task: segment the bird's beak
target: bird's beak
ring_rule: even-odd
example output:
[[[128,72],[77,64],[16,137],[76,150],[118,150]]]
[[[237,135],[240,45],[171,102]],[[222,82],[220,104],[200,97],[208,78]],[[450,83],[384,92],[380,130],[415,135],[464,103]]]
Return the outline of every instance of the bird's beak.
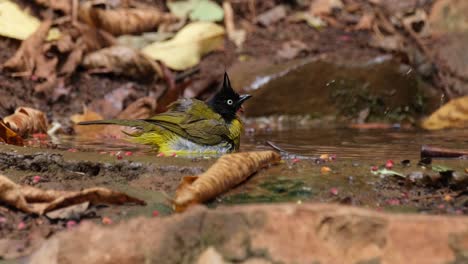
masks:
[[[243,94],[245,95],[240,95],[239,102],[238,100],[238,105],[240,106],[247,100],[252,97],[252,96],[248,94]]]

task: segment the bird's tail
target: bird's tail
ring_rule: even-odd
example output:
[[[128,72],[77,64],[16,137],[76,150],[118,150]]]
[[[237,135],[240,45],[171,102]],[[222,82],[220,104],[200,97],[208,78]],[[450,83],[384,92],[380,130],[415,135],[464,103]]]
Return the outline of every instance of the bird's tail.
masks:
[[[118,119],[108,119],[104,120],[99,120],[87,121],[79,122],[78,125],[116,125],[132,127],[138,127],[142,128],[147,124],[145,121],[141,120],[136,120]]]

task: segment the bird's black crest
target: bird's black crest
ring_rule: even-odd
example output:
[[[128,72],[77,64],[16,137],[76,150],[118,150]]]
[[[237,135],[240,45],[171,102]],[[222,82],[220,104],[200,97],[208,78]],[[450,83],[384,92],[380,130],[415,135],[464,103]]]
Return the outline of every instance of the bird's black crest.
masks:
[[[228,122],[232,121],[236,116],[236,114],[239,109],[244,101],[250,97],[247,95],[241,96],[232,88],[230,80],[227,72],[225,72],[223,82],[221,87],[219,90],[208,103],[208,104],[214,111],[218,113]]]

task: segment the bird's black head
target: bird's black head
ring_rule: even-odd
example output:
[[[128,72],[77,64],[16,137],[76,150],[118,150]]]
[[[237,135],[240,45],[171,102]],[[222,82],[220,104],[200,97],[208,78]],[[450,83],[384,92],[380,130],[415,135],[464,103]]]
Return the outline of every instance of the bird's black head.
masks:
[[[236,114],[241,107],[244,102],[252,96],[247,94],[245,95],[240,95],[234,91],[231,86],[229,78],[226,72],[224,75],[224,80],[221,88],[208,103],[208,104],[213,110],[219,114],[228,122],[229,122],[236,118]]]

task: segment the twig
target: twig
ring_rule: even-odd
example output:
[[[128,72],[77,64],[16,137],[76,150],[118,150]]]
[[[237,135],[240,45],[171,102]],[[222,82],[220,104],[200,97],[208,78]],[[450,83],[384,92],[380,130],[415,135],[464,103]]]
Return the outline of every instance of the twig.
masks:
[[[270,146],[272,148],[280,153],[283,159],[286,158],[286,159],[291,158],[297,158],[307,160],[317,161],[321,158],[306,156],[300,155],[290,152],[287,151],[270,141],[266,141],[266,145]]]
[[[465,156],[468,156],[468,151],[463,150],[451,149],[447,148],[433,147],[425,145],[424,144],[421,148],[421,158],[427,157],[434,158],[457,158]]]

